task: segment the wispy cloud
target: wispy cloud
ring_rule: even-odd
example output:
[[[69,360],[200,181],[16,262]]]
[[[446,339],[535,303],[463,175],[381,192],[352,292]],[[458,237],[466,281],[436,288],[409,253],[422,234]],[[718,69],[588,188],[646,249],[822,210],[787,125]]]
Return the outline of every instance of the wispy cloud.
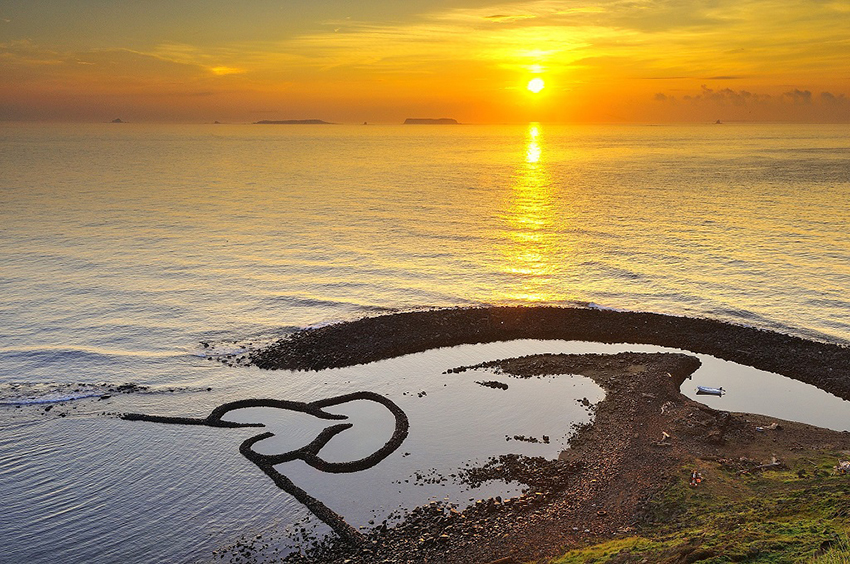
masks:
[[[485,19],[500,23],[504,22],[508,22],[527,19],[534,19],[536,16],[528,14],[517,14],[513,15],[501,14],[486,16]]]
[[[32,66],[55,65],[60,64],[67,58],[62,54],[54,50],[41,47],[28,40],[14,40],[0,44],[0,62],[5,65],[20,66]]]
[[[465,61],[519,70],[533,63],[545,64],[550,71],[567,70],[579,60],[582,68],[595,68],[613,61],[627,64],[629,72],[614,68],[608,70],[622,76],[663,78],[685,76],[724,80],[780,74],[784,72],[825,72],[850,65],[850,39],[846,33],[850,20],[846,2],[817,2],[770,0],[603,0],[588,6],[569,0],[533,0],[526,2],[496,2],[489,5],[441,10],[394,22],[342,19],[324,21],[324,31],[307,33],[277,41],[253,41],[248,38],[210,44],[160,42],[147,49],[133,50],[168,61],[201,68],[214,75],[267,73],[271,76],[288,73],[321,72],[345,68],[382,74],[440,72]]]
[[[404,22],[390,23],[345,20],[327,21],[327,32],[307,34],[276,43],[243,43],[244,50],[252,54],[245,67],[279,66],[281,59],[296,68],[323,70],[346,67],[383,73],[404,72],[439,72],[462,61],[475,61],[503,68],[525,69],[533,57],[552,71],[567,69],[580,60],[583,68],[596,68],[605,61],[626,64],[629,70],[611,69],[615,74],[664,78],[678,76],[707,77],[711,80],[735,80],[745,77],[773,76],[792,72],[825,73],[850,65],[850,41],[846,33],[850,15],[840,3],[788,2],[784,0],[718,0],[708,3],[698,0],[605,0],[588,7],[561,0],[535,0],[528,2],[508,2],[473,8],[457,8],[424,14]]]
[[[245,69],[235,68],[237,67],[219,66],[209,67],[209,69],[212,73],[219,76],[234,74],[241,74],[246,72]]]

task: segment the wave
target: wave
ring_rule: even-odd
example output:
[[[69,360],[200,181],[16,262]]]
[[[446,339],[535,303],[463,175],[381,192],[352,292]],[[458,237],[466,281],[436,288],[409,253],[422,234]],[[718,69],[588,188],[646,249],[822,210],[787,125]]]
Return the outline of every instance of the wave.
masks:
[[[92,391],[93,392],[80,392],[67,394],[47,393],[43,396],[38,397],[0,398],[0,406],[31,405],[49,404],[66,402],[81,399],[97,397],[103,397],[104,393]]]
[[[332,308],[336,309],[372,312],[385,312],[394,311],[393,308],[385,307],[372,304],[367,304],[350,301],[337,300],[302,296],[273,296],[262,299],[263,303],[269,305],[285,305],[291,307],[318,308]]]
[[[158,394],[201,391],[209,388],[195,388],[170,386],[164,387],[153,387],[132,383],[113,384],[109,383],[54,383],[40,382],[38,383],[14,383],[0,384],[0,406],[17,406],[55,404],[93,398],[106,399],[114,395],[123,394]]]
[[[0,356],[9,359],[42,362],[63,362],[70,361],[97,362],[108,361],[115,358],[168,358],[178,355],[173,351],[134,351],[87,348],[49,347],[33,348],[0,348]]]
[[[625,312],[629,310],[620,308],[616,308],[608,306],[601,305],[594,302],[588,302],[585,306],[589,309],[594,309],[608,311],[621,312]]]

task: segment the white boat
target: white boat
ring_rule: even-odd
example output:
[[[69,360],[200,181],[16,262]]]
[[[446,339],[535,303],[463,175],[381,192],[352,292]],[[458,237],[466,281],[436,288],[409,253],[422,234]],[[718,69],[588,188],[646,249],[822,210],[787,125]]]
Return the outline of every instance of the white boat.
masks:
[[[721,387],[717,388],[704,386],[697,386],[697,390],[696,395],[707,395],[722,396],[726,391]]]

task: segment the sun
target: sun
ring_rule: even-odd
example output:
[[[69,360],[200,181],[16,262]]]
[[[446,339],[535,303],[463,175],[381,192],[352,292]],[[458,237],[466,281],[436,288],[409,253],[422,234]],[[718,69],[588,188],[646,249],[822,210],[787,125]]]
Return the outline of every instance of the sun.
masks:
[[[544,80],[538,77],[535,77],[528,82],[527,89],[533,93],[538,93],[544,89],[545,85]]]

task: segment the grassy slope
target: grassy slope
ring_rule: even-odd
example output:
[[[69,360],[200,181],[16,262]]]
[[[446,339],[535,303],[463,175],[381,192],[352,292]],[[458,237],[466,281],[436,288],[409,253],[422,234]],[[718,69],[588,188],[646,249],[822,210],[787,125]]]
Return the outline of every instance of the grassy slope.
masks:
[[[638,562],[700,562],[709,563],[732,562],[765,563],[805,562],[821,564],[850,561],[850,476],[835,476],[833,469],[839,458],[846,459],[846,453],[809,451],[784,461],[786,466],[780,469],[740,473],[749,464],[739,461],[695,461],[693,465],[682,469],[677,481],[650,501],[645,519],[636,535],[574,550],[555,560],[551,564]],[[699,468],[705,480],[696,488],[689,487],[690,471]]]

